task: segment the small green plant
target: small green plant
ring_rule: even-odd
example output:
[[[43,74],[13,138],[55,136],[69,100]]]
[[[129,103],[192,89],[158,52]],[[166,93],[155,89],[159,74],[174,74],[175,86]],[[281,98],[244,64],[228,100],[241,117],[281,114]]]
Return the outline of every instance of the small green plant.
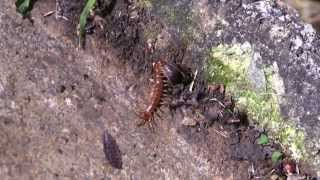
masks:
[[[269,140],[266,134],[261,134],[259,138],[257,143],[261,145],[265,145],[269,143]]]
[[[96,3],[96,0],[87,0],[86,4],[84,8],[81,13],[79,23],[79,46],[82,47],[83,47],[85,39],[85,33],[86,35],[85,28],[87,23],[87,19],[90,13],[94,8]],[[32,6],[33,0],[16,0],[16,2],[15,3],[17,12],[21,14],[24,17],[26,17],[30,12],[32,8]]]
[[[273,163],[276,163],[280,161],[281,159],[282,161],[282,157],[283,155],[280,151],[276,151],[272,153],[271,159]]]
[[[95,6],[96,2],[96,0],[88,0],[84,8],[81,13],[80,17],[79,26],[79,46],[82,47],[83,47],[85,40],[85,33],[86,35],[85,28],[87,23],[87,19],[90,13],[90,11],[92,11]]]
[[[16,0],[16,2],[15,3],[17,12],[18,12],[24,17],[26,17],[29,13],[32,7],[32,3],[31,0]]]

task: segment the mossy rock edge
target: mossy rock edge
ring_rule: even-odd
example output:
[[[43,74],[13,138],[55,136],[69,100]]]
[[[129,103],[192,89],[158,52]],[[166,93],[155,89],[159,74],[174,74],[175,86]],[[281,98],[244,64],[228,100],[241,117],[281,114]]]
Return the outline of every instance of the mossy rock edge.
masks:
[[[305,160],[308,156],[306,152],[304,142],[305,138],[305,134],[302,130],[297,128],[295,124],[290,121],[283,118],[279,106],[285,104],[283,80],[281,78],[278,72],[278,68],[276,63],[269,66],[259,66],[259,58],[261,58],[258,53],[254,52],[251,44],[247,42],[242,44],[222,45],[212,48],[210,57],[205,68],[206,70],[206,77],[209,83],[222,83],[226,85],[227,93],[231,94],[235,97],[237,106],[241,111],[245,111],[248,115],[250,121],[255,123],[261,127],[267,129],[272,138],[273,139],[283,145],[291,154],[294,159],[299,160]]]

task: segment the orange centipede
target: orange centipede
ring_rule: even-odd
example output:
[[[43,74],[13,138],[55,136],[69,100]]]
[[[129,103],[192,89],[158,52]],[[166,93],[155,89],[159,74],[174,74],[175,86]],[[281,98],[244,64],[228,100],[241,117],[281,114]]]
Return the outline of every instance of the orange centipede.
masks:
[[[166,66],[166,62],[162,60],[159,61],[153,64],[153,84],[151,89],[149,98],[150,100],[146,109],[138,114],[138,115],[142,121],[142,122],[138,124],[140,126],[145,124],[148,122],[152,123],[153,121],[154,123],[154,116],[157,112],[157,111],[163,103],[163,99],[165,95],[167,86],[167,82],[164,71],[164,67]],[[149,125],[152,126],[152,124]]]

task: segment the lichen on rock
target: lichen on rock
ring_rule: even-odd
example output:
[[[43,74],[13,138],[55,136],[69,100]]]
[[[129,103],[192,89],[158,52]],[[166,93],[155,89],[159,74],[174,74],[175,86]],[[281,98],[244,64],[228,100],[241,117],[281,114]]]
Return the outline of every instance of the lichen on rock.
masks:
[[[304,144],[304,133],[300,130],[291,122],[286,121],[282,115],[281,116],[280,105],[286,101],[283,97],[285,92],[283,81],[278,73],[278,68],[276,62],[271,66],[259,66],[259,53],[254,51],[250,43],[246,42],[242,44],[222,45],[212,48],[211,55],[206,67],[206,75],[209,83],[222,83],[226,85],[227,92],[231,94],[235,97],[237,106],[241,111],[245,111],[251,121],[268,130],[273,139],[284,145],[291,153],[292,157],[298,160],[303,159],[306,155]]]

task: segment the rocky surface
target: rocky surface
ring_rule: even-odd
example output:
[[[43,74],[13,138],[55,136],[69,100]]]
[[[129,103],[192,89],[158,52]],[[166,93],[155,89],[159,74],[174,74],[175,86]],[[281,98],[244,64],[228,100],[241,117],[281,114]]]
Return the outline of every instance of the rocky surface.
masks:
[[[137,127],[138,119],[134,112],[144,107],[148,86],[144,81],[150,79],[149,75],[142,74],[138,75],[133,72],[130,66],[125,65],[121,55],[121,51],[104,44],[97,46],[101,42],[98,38],[90,37],[85,51],[77,50],[76,22],[70,21],[74,18],[69,11],[78,12],[79,3],[69,1],[64,5],[70,8],[68,12],[63,14],[69,21],[54,16],[46,17],[41,16],[55,8],[55,1],[37,1],[32,12],[33,24],[27,19],[23,19],[15,11],[14,1],[0,1],[0,130],[1,137],[0,146],[0,179],[165,179],[210,178],[215,177],[219,178],[248,177],[247,170],[250,163],[231,160],[230,155],[229,140],[219,135],[212,129],[206,133],[182,126],[180,121],[174,119],[167,113],[162,116],[163,120],[158,125],[155,132],[150,131],[147,127]],[[103,134],[105,130],[114,138],[122,154],[122,170],[114,169],[106,160],[103,148]]]
[[[86,50],[78,50],[76,32],[77,19],[83,5],[77,1],[59,1],[63,10],[58,14],[66,18],[43,17],[44,14],[56,8],[56,1],[38,0],[32,12],[33,24],[27,19],[23,20],[15,11],[14,1],[0,1],[0,135],[0,174],[3,179],[189,179],[249,179],[248,168],[257,167],[255,171],[261,174],[268,174],[271,170],[264,161],[268,154],[254,143],[257,134],[251,135],[248,127],[244,126],[240,137],[231,138],[235,129],[231,127],[222,130],[219,125],[203,130],[182,125],[183,118],[179,114],[172,116],[166,110],[153,133],[147,127],[137,128],[138,121],[135,112],[144,107],[149,90],[147,81],[150,77],[151,65],[155,58],[166,56],[172,59],[178,59],[201,73],[211,48],[221,44],[243,43],[248,41],[261,58],[258,63],[270,65],[276,63],[284,83],[285,101],[281,106],[283,115],[305,131],[307,146],[313,160],[308,162],[311,166],[310,170],[319,171],[319,131],[315,130],[320,128],[319,117],[319,61],[317,44],[320,40],[310,25],[303,24],[294,12],[290,12],[271,1],[212,1],[208,0],[154,1],[133,1],[130,5],[118,0],[112,12],[107,12],[104,18],[105,23],[94,20],[99,26],[94,34],[88,37]],[[105,129],[114,138],[122,154],[122,169],[114,169],[105,159],[102,140]],[[170,44],[176,47],[185,46],[185,50],[174,50],[170,51]],[[175,44],[177,38],[183,41]]]
[[[290,123],[293,123],[296,128],[304,133],[305,137],[306,158],[308,162],[320,176],[320,158],[319,154],[320,136],[319,129],[320,125],[319,115],[320,109],[319,102],[319,93],[320,83],[319,79],[320,71],[320,61],[318,53],[319,36],[311,26],[303,22],[294,10],[276,1],[211,1],[204,0],[198,1],[186,0],[177,2],[169,1],[158,1],[154,2],[155,12],[167,18],[167,22],[173,31],[183,37],[185,37],[194,43],[189,47],[194,57],[211,58],[205,53],[211,53],[211,48],[216,47],[220,44],[224,45],[243,44],[248,43],[253,48],[254,54],[253,59],[258,67],[266,66],[269,67],[275,66],[279,73],[278,92],[281,97],[281,113],[284,119]],[[259,87],[265,81],[264,77],[260,78],[251,76]],[[158,8],[160,3],[162,8]]]

